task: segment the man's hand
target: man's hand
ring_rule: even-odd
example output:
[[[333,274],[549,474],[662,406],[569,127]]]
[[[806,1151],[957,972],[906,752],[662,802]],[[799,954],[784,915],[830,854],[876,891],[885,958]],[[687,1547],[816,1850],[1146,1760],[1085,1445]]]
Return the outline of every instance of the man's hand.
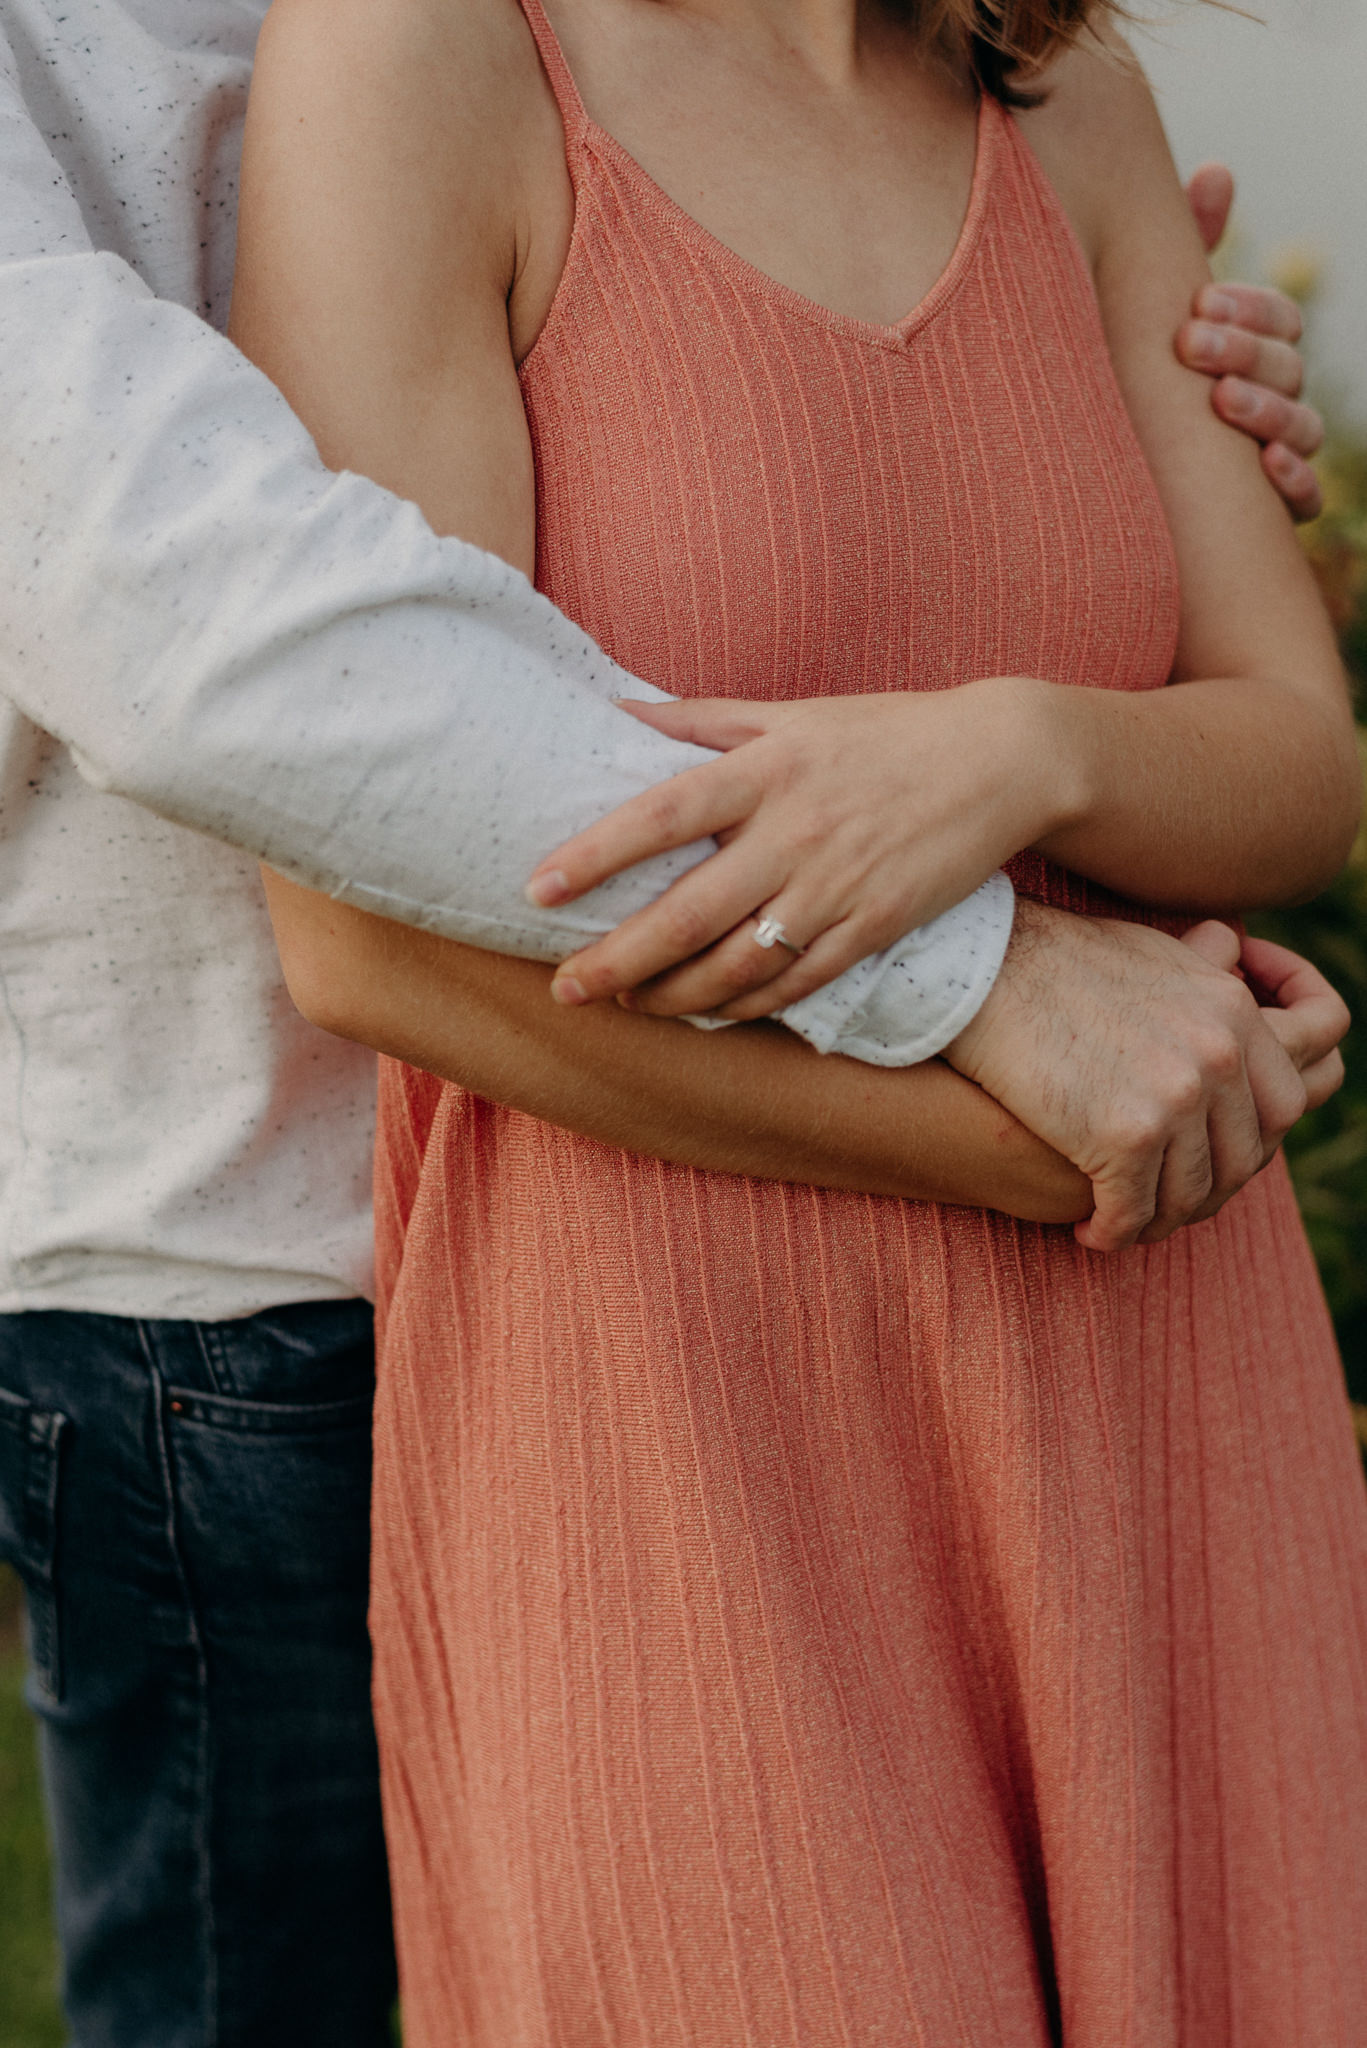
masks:
[[[1176,343],[1178,357],[1190,367],[1213,377],[1212,403],[1220,417],[1262,444],[1263,469],[1298,521],[1316,518],[1323,507],[1319,485],[1308,460],[1322,445],[1325,428],[1318,412],[1300,401],[1305,367],[1297,346],[1303,332],[1300,311],[1289,297],[1271,288],[1208,283],[1195,297],[1192,318],[1180,329]],[[1234,196],[1234,177],[1222,164],[1205,164],[1194,173],[1186,191],[1208,252],[1213,251],[1224,235]]]
[[[1180,942],[1143,926],[1077,917],[1022,901],[1003,972],[987,1004],[943,1056],[1085,1173],[1093,1184],[1096,1212],[1075,1230],[1080,1244],[1101,1252],[1159,1240],[1186,1223],[1211,1215],[1264,1165],[1305,1109],[1327,1098],[1343,1078],[1336,1048],[1350,1021],[1343,1003],[1312,967],[1280,949],[1248,941],[1247,970],[1272,1008],[1264,1010],[1240,973],[1241,941],[1227,926],[1205,923]]]

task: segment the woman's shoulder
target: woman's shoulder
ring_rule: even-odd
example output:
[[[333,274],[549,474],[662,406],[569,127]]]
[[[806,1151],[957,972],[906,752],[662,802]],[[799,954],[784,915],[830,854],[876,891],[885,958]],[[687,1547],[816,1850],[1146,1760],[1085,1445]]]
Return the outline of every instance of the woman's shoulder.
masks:
[[[545,211],[536,179],[546,182],[545,164],[563,169],[563,149],[555,105],[519,0],[273,0],[259,40],[245,137],[242,257],[259,262],[265,242],[276,238],[295,269],[329,270],[326,289],[358,299],[380,293],[398,310],[409,297],[439,317],[444,293],[489,281],[504,297],[520,267],[529,216]]]
[[[264,112],[314,132],[317,143],[343,156],[379,152],[385,177],[408,182],[435,201],[443,182],[514,161],[520,119],[538,97],[540,70],[534,44],[517,0],[272,0],[258,45],[252,97],[259,127]]]
[[[1141,64],[1120,31],[1104,18],[1030,86],[1042,93],[1040,104],[1017,114],[1018,124],[1067,210],[1094,271],[1124,212],[1174,182],[1170,155],[1158,110]]]
[[[512,49],[525,35],[525,18],[516,0],[271,0],[257,48],[257,68],[309,54],[337,81],[346,80],[356,92],[385,91],[398,80],[437,100],[462,91],[464,70],[472,63],[480,67]]]

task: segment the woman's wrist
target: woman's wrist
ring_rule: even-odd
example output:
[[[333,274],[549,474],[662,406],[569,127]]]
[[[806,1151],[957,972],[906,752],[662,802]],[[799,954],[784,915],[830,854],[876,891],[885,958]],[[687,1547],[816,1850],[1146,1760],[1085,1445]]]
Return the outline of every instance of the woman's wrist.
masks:
[[[1012,817],[1012,852],[1020,851],[1087,820],[1092,811],[1093,795],[1090,750],[1086,744],[1087,716],[1078,717],[1077,699],[1091,694],[1029,675],[987,678],[976,687],[985,693],[1003,790],[1003,809]]]

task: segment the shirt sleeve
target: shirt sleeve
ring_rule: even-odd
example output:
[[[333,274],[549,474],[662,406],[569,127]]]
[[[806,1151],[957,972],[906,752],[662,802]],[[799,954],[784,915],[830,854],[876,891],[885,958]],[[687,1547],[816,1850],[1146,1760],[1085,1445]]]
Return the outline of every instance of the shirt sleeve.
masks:
[[[0,686],[25,715],[64,742],[91,783],[247,851],[293,879],[351,904],[491,950],[557,960],[615,925],[715,849],[710,840],[639,865],[575,904],[550,912],[527,904],[522,885],[543,855],[625,799],[709,756],[626,717],[612,700],[663,694],[624,673],[508,564],[429,529],[418,510],[363,477],[326,471],[306,431],[267,379],[189,309],[155,298],[123,260],[92,245],[75,195],[26,110],[8,49],[0,47]],[[917,974],[896,983],[906,1015],[895,1041],[939,1049],[960,1025],[966,985],[985,995],[983,917],[1005,947],[1010,911],[963,905],[917,935]],[[863,962],[860,999],[838,982],[818,996],[817,1036],[865,1058],[858,1016],[878,977]]]

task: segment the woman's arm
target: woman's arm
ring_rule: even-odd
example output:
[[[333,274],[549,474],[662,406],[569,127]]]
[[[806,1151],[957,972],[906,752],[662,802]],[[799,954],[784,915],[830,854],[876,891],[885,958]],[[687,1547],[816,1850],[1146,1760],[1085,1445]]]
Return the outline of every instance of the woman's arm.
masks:
[[[937,1060],[902,1073],[817,1054],[778,1026],[708,1035],[604,1005],[573,1013],[547,1000],[548,968],[463,946],[343,907],[268,874],[267,892],[289,984],[298,1007],[316,1023],[458,1082],[475,1092],[609,1144],[709,1170],[992,1208],[1040,1222],[1079,1222],[1093,1207],[1088,1181],[974,1085]]]
[[[1108,49],[1085,47],[1063,60],[1046,103],[1021,121],[1091,254],[1103,321],[1122,394],[1155,478],[1176,547],[1182,586],[1181,632],[1171,689],[1122,699],[1121,693],[1054,689],[1042,708],[1041,745],[1057,752],[1077,781],[1066,819],[1035,842],[1051,857],[1124,893],[1182,907],[1239,909],[1303,899],[1327,884],[1346,858],[1356,828],[1361,786],[1348,694],[1331,627],[1282,506],[1265,485],[1255,448],[1213,418],[1204,392],[1173,356],[1171,328],[1209,273],[1200,238],[1178,181],[1152,95],[1134,58],[1116,38]]]
[[[1154,931],[1024,905],[1011,942],[1016,960],[954,1054],[960,1073],[935,1060],[903,1072],[815,1054],[786,1033],[763,1025],[708,1038],[607,1005],[571,1012],[545,1001],[547,969],[407,930],[267,876],[267,891],[293,997],[310,1019],[520,1109],[609,1144],[714,1171],[990,1208],[1039,1222],[1072,1222],[1090,1249],[1117,1250],[1143,1234],[1150,1242],[1219,1207],[1272,1152],[1290,1122],[1341,1084],[1336,1046],[1347,1024],[1340,1002],[1312,968],[1275,948],[1249,949],[1248,964],[1275,1008],[1260,1013],[1232,968],[1240,943],[1224,926],[1204,925],[1182,946]],[[1009,1096],[1029,1112],[1042,1104],[1053,1151],[1005,1112],[995,1096]]]
[[[1056,65],[1045,105],[1021,118],[1090,255],[1117,375],[1174,531],[1184,594],[1175,688],[1137,694],[1059,687],[1046,678],[986,677],[949,692],[768,706],[710,701],[641,709],[657,728],[729,752],[591,828],[543,864],[564,877],[555,900],[697,829],[733,834],[723,854],[561,970],[592,1000],[635,987],[673,967],[671,915],[694,924],[700,956],[639,995],[659,1015],[726,1004],[728,1017],[764,1015],[963,893],[1026,844],[1126,895],[1200,912],[1300,900],[1325,885],[1347,854],[1358,814],[1359,775],[1346,690],[1331,631],[1283,508],[1262,477],[1255,448],[1212,416],[1204,384],[1175,361],[1170,337],[1207,268],[1146,84],[1127,52],[1088,44]],[[762,903],[812,948],[802,961],[775,963],[733,932]]]

